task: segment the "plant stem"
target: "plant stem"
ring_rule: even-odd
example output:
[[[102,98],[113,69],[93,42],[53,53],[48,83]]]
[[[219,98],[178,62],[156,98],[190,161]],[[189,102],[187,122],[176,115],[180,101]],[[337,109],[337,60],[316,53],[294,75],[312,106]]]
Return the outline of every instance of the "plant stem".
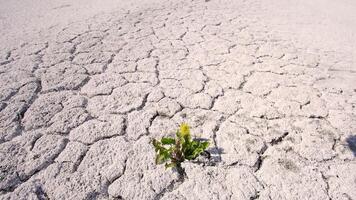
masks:
[[[179,175],[180,180],[181,179],[184,179],[186,176],[185,170],[183,169],[180,163],[177,163],[177,167],[176,168]]]

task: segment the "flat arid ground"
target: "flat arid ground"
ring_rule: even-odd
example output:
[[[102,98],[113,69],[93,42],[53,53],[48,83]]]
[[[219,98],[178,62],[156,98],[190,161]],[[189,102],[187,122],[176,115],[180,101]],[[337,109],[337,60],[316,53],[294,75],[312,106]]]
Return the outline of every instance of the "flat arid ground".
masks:
[[[224,0],[196,0],[94,1],[26,0],[10,1],[0,0],[0,199],[84,199],[167,200],[182,199],[195,200],[312,199],[333,199],[356,200],[356,3],[352,0],[317,0],[313,1],[271,0],[232,1]],[[150,140],[164,136],[174,136],[176,130],[183,121],[189,123],[194,137],[209,139],[211,158],[202,157],[196,162],[183,163],[186,175],[183,179],[177,172],[155,164],[155,152]]]

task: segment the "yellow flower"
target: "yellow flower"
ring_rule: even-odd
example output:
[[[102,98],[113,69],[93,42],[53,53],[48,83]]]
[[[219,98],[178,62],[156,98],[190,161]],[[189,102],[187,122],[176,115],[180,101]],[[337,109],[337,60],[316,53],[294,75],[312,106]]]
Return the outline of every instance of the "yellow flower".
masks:
[[[187,138],[185,137],[190,137],[190,128],[188,124],[186,123],[182,123],[180,126],[180,132],[182,137]]]

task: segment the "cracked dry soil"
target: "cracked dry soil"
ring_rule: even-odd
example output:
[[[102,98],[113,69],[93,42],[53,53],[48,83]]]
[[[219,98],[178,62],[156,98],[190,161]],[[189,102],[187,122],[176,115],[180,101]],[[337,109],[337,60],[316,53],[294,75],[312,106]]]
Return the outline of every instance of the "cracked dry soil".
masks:
[[[334,70],[333,66],[340,62],[335,52],[314,51],[299,47],[271,33],[258,17],[252,17],[253,10],[246,1],[236,5],[199,1],[172,1],[138,11],[116,12],[73,23],[38,40],[33,40],[0,51],[0,199],[222,199],[356,199],[356,166],[355,157],[349,143],[356,140],[347,139],[356,134],[356,84],[341,84],[345,80],[355,83],[356,71]],[[181,122],[189,122],[195,136],[210,139],[212,146],[209,150],[214,160],[210,165],[191,163],[183,164],[188,177],[183,179],[175,173],[154,164],[155,153],[149,140],[173,133]]]

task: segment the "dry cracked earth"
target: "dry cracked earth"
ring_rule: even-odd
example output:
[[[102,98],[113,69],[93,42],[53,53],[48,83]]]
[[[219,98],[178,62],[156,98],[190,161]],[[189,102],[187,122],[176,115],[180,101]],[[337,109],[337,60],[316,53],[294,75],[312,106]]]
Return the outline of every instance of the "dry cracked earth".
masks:
[[[173,1],[137,11],[120,11],[100,15],[70,24],[63,28],[50,31],[39,40],[30,40],[20,45],[2,49],[0,55],[0,199],[225,199],[356,199],[356,71],[336,67],[349,64],[346,58],[334,52],[309,49],[298,46],[270,31],[258,17],[253,17],[253,7],[245,2],[238,4],[226,4],[213,1]],[[175,171],[154,164],[155,152],[150,143],[151,139],[174,134],[177,127],[181,122],[189,122],[194,137],[210,139],[210,158],[202,158],[197,162],[183,164],[187,175],[183,180]]]

